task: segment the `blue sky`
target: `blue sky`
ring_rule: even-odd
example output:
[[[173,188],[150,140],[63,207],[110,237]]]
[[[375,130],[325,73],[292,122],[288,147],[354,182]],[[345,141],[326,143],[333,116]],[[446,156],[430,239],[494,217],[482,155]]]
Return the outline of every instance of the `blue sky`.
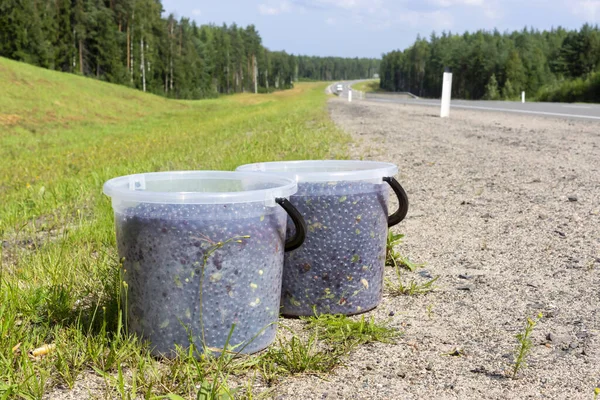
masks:
[[[242,25],[254,24],[260,33],[265,46],[273,50],[285,50],[291,53],[325,56],[362,57],[379,57],[382,53],[395,49],[404,49],[412,43],[418,34],[428,37],[432,31],[444,31],[461,32],[498,27],[499,31],[521,29],[526,25],[545,30],[558,25],[569,28],[578,28],[585,22],[600,23],[600,0],[276,0],[161,0],[166,13],[173,13],[178,17],[184,16],[192,18],[198,23],[235,23]]]

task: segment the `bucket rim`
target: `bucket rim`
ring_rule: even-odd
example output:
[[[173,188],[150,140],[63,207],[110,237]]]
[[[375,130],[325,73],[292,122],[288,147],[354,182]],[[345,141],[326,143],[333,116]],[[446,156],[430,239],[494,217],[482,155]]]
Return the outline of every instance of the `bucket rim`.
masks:
[[[121,200],[144,203],[167,204],[225,204],[263,202],[274,207],[276,198],[288,198],[297,191],[297,183],[291,178],[253,172],[229,171],[206,171],[172,171],[143,173],[127,175],[113,178],[105,182],[103,186],[103,193],[112,198],[113,202]],[[225,191],[168,191],[146,190],[148,184],[164,181],[170,182],[178,180],[219,181],[237,181],[244,184],[263,184],[271,187],[260,189]]]
[[[397,165],[388,162],[353,160],[298,160],[294,161],[281,161],[263,162],[243,165],[238,167],[235,171],[254,172],[259,172],[277,175],[291,178],[298,182],[328,182],[349,181],[380,180],[385,177],[397,175],[398,171]]]

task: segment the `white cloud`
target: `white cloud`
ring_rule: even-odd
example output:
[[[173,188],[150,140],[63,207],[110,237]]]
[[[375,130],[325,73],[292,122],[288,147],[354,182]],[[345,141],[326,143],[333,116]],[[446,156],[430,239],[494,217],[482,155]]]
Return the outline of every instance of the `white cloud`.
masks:
[[[337,9],[341,11],[375,13],[383,8],[383,0],[292,0],[297,4],[301,4],[310,8],[325,9]]]
[[[307,11],[312,9],[332,11],[336,13],[336,17],[329,17],[324,21],[331,26],[341,20],[350,20],[362,28],[379,30],[385,27],[389,26],[389,11],[383,6],[384,0],[292,0],[295,4],[300,6]]]
[[[430,0],[430,3],[441,7],[464,6],[480,6],[484,5],[484,1],[482,0]]]
[[[577,16],[582,17],[585,21],[594,23],[596,22],[600,22],[600,0],[581,0],[577,1],[568,1],[567,3],[570,7],[573,14]]]
[[[349,10],[366,9],[373,8],[381,5],[381,0],[317,0],[314,2],[319,3]]]
[[[413,28],[419,28],[428,27],[435,30],[442,31],[440,30],[452,29],[454,26],[454,17],[448,12],[439,10],[427,12],[410,11],[401,12],[398,16],[398,21]]]
[[[194,9],[191,11],[192,15],[196,16],[200,16],[202,13],[200,9]]]
[[[263,3],[258,6],[260,14],[267,15],[276,15],[289,12],[291,11],[292,7],[289,1],[284,0],[277,3],[271,1],[268,5]]]
[[[426,0],[429,4],[435,7],[440,7],[443,9],[454,7],[471,7],[474,9],[478,9],[482,11],[484,16],[489,19],[498,19],[505,15],[497,0]]]

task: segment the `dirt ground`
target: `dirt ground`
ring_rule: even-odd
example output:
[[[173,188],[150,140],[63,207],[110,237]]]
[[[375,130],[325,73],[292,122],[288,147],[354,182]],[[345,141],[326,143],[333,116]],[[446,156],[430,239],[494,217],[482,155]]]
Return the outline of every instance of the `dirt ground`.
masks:
[[[594,388],[600,385],[600,144],[600,123],[512,114],[453,110],[450,119],[439,119],[436,108],[366,102],[348,103],[341,99],[332,99],[329,104],[332,119],[355,138],[352,157],[393,162],[400,166],[399,179],[410,197],[409,216],[396,229],[407,236],[399,250],[415,261],[428,263],[419,273],[407,274],[405,278],[423,281],[429,276],[439,276],[436,291],[423,296],[384,298],[382,305],[372,312],[380,321],[388,318],[405,333],[396,345],[382,344],[368,345],[353,353],[346,367],[339,368],[326,380],[313,376],[288,379],[276,389],[277,399],[475,399],[514,399],[537,398],[560,399],[594,399]],[[517,333],[523,331],[526,319],[540,313],[544,315],[532,334],[533,348],[519,379],[506,378],[513,361]]]

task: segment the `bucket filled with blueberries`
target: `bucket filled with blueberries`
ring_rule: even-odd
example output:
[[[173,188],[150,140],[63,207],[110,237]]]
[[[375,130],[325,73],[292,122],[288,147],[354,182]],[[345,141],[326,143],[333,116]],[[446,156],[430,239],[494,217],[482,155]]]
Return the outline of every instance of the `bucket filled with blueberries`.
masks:
[[[119,256],[122,260],[123,286],[126,291],[123,296],[129,330],[150,342],[153,355],[172,357],[177,346],[190,347],[190,339],[200,351],[218,351],[228,346],[228,350],[251,353],[264,349],[274,340],[280,305],[284,251],[291,251],[301,246],[305,236],[305,224],[301,216],[288,199],[297,189],[296,180],[282,176],[239,172],[203,171],[186,171],[138,174],[115,178],[105,183],[103,192],[112,198]],[[285,239],[288,216],[292,222],[294,234]]]
[[[289,316],[305,316],[318,313],[354,315],[373,309],[380,303],[382,296],[387,234],[388,228],[397,224],[404,219],[408,210],[408,199],[404,190],[393,176],[398,172],[397,165],[382,162],[329,160],[325,161],[298,161],[257,163],[238,167],[238,171],[264,172],[268,175],[289,177],[298,182],[298,190],[289,200],[303,216],[307,225],[306,239],[302,247],[285,254],[282,288],[282,314]],[[390,186],[398,199],[399,208],[388,217],[388,199]],[[288,226],[287,235],[293,237],[296,233],[294,226]]]

